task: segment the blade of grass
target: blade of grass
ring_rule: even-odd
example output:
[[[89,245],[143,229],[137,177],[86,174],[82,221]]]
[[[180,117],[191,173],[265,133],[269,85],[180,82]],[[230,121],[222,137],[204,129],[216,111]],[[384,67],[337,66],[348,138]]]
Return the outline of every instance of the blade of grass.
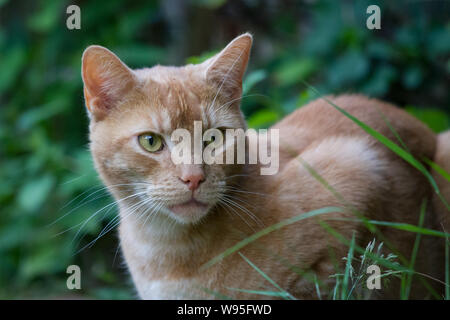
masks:
[[[450,236],[449,233],[442,232],[435,230],[417,226],[411,224],[395,222],[382,221],[372,220],[367,220],[367,223],[377,225],[386,226],[400,230],[405,231],[416,233],[444,238]],[[335,218],[327,218],[330,220],[353,221],[359,221],[358,219],[346,218]]]
[[[367,219],[362,212],[358,210],[350,203],[335,189],[313,168],[302,158],[298,156],[297,158],[300,162],[310,174],[328,190],[351,212],[357,217],[358,217],[363,224],[370,232],[374,234],[389,247],[392,252],[396,254],[403,263],[407,263],[407,260],[391,243],[374,224],[369,224]]]
[[[449,182],[450,182],[450,173],[449,173],[444,169],[434,162],[426,158],[424,158],[424,162],[425,162],[433,169],[437,172]]]
[[[446,238],[445,245],[445,282],[446,286],[445,291],[445,298],[446,300],[450,300],[450,252],[449,251],[450,243],[448,235]]]
[[[360,212],[350,203],[334,188],[306,161],[302,157],[298,156],[297,158],[307,171],[320,183],[336,197],[341,203],[358,217],[361,219],[364,224],[367,219],[364,215]],[[376,228],[371,227],[373,226],[366,225],[370,232],[376,232]]]
[[[408,152],[396,144],[388,138],[382,134],[378,132],[363,122],[358,119],[342,108],[338,106],[326,97],[322,97],[324,100],[359,126],[365,131],[384,145],[418,170],[426,177],[433,188],[438,195],[446,206],[448,210],[450,210],[450,206],[445,200],[441,194],[440,190],[435,181],[431,175],[421,162],[416,159]],[[316,89],[307,83],[303,81],[304,84],[314,92],[320,96],[320,92]]]
[[[403,150],[389,139],[376,131],[332,102],[323,96],[323,99],[358,125],[373,137],[382,143],[391,150],[421,172],[429,181],[441,201],[450,212],[450,205],[441,193],[439,188],[433,177],[421,163],[413,157],[406,145],[385,116],[381,112],[381,115],[388,127],[400,143],[406,150]],[[442,168],[433,162],[426,159],[422,160],[429,165],[450,182],[450,174],[448,173]],[[319,91],[305,81],[302,82],[314,92],[319,95],[320,95]],[[431,288],[421,276],[420,280],[427,288]],[[432,289],[432,293],[435,297],[438,294]]]
[[[413,273],[440,283],[444,284],[444,282],[440,280],[423,273],[419,273],[414,270],[409,269],[409,268],[396,263],[393,263],[386,259],[379,257],[375,254],[367,252],[367,256],[379,264],[390,269],[397,272],[408,273]],[[336,239],[342,243],[346,244],[348,246],[350,245],[350,241],[345,238],[345,237],[323,221],[319,221],[319,224],[324,228],[331,234],[336,237]],[[355,251],[364,255],[365,249],[355,245]],[[439,298],[439,295],[433,290],[429,290],[435,297]],[[427,286],[426,282],[423,284]]]
[[[411,154],[410,150],[409,149],[401,138],[397,131],[395,129],[391,124],[389,121],[381,111],[379,111],[379,113],[390,130],[394,135],[406,151]],[[450,174],[445,170],[434,162],[424,157],[422,160],[442,176],[448,181],[450,182]],[[437,192],[438,195],[440,199],[444,204],[449,211],[450,211],[450,206],[446,200],[440,193],[441,192]]]
[[[330,186],[329,185],[326,180],[321,177],[318,173],[300,158],[300,160],[305,167],[310,173],[314,177],[320,182],[328,189],[342,202],[348,207],[348,205],[345,200],[342,196],[340,197],[339,193]],[[383,119],[398,140],[407,151],[407,153],[410,153],[407,147],[401,138],[383,114],[380,112]],[[411,232],[415,232],[420,229],[415,226],[404,224],[397,224],[395,227],[398,229],[402,229],[407,230]],[[368,223],[368,220],[358,212],[356,212],[356,216],[357,216],[361,219],[363,223],[368,229],[376,232],[378,230],[369,227],[375,225]],[[435,297],[439,295],[436,293],[423,277],[420,277],[420,282],[426,286]],[[432,230],[428,229],[421,229],[422,233],[434,235],[438,235],[437,231]],[[439,197],[440,197],[442,202],[448,207],[447,203],[441,194],[438,193]],[[403,256],[397,253],[399,258],[403,263],[407,263],[406,262]],[[386,225],[390,223],[385,222],[383,223],[378,223],[381,225]],[[402,279],[405,279],[406,274],[403,274]],[[392,247],[387,241],[388,247]],[[445,172],[442,168],[441,172]]]
[[[409,149],[406,145],[403,140],[398,133],[394,128],[381,110],[378,110],[378,112],[382,118],[385,123],[396,138],[404,149],[409,153],[411,153]]]
[[[336,282],[333,293],[333,300],[337,300],[338,299],[338,295],[340,283],[340,279],[338,276],[336,279]]]
[[[355,243],[355,234],[353,231],[353,233],[347,257],[346,266],[344,273],[343,283],[342,285],[341,294],[341,298],[344,299],[348,300],[349,296],[347,295],[348,291],[349,278],[351,277],[352,267],[352,262]]]
[[[450,174],[448,173],[441,167],[432,161],[425,157],[424,156],[423,161],[427,164],[447,180],[450,182]],[[380,114],[386,124],[390,130],[394,135],[406,151],[411,154],[410,150],[408,148],[395,129],[381,111],[379,111]],[[440,199],[444,204],[450,212],[450,206],[444,197],[439,192],[437,193]]]
[[[383,266],[396,271],[409,272],[411,271],[407,268],[398,264],[393,263],[385,259],[379,257],[375,254],[368,252],[365,254],[373,260]],[[347,239],[333,228],[323,221],[319,221],[319,224],[339,241],[350,247],[350,241]],[[365,249],[355,244],[354,246],[354,250],[363,255],[366,251]]]
[[[325,207],[320,209],[314,210],[298,215],[292,217],[281,221],[261,230],[250,236],[242,240],[235,245],[229,248],[223,252],[202,265],[200,269],[203,270],[212,266],[231,254],[237,251],[260,238],[268,234],[281,228],[299,221],[316,216],[329,213],[338,212],[344,212],[344,210],[340,208],[336,207]]]
[[[294,300],[295,298],[282,288],[265,273],[254,264],[246,257],[240,252],[237,253],[255,270],[265,279],[282,293],[286,294],[286,297],[290,299],[290,300]]]
[[[288,299],[287,293],[275,291],[253,290],[243,289],[227,287],[228,290],[236,291],[245,293],[261,295],[275,297],[279,297],[284,299]]]
[[[408,300],[411,289],[412,278],[414,274],[413,273],[405,275],[407,277],[402,277],[401,288],[401,300]],[[419,247],[421,238],[421,233],[416,233],[416,238],[414,244],[410,262],[409,267],[413,271],[415,263]],[[424,199],[421,206],[419,220],[419,227],[423,226],[426,209],[426,199]]]
[[[320,288],[320,284],[317,278],[317,276],[318,275],[314,274],[314,282],[317,295],[319,300],[322,300],[321,295]]]
[[[291,271],[295,273],[299,276],[308,281],[309,281],[320,288],[322,285],[321,281],[317,277],[315,273],[310,270],[306,270],[302,269],[297,265],[295,265],[291,264],[289,260],[277,254],[267,250],[268,249],[255,243],[255,245],[258,245],[258,250],[262,250],[273,258],[282,265],[287,268]]]

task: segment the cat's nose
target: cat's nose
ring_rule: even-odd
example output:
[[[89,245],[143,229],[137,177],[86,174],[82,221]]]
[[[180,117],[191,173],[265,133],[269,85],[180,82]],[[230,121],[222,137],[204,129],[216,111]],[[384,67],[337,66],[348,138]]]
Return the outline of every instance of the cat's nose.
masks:
[[[188,185],[188,187],[191,191],[195,191],[199,186],[205,179],[203,172],[199,172],[195,173],[189,173],[181,176],[180,178],[184,183]]]

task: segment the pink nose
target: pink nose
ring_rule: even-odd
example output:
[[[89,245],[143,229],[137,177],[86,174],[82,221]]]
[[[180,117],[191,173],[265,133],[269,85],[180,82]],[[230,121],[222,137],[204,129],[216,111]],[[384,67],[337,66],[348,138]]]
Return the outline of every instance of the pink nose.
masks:
[[[192,191],[196,190],[199,186],[205,179],[204,180],[204,176],[202,173],[199,173],[195,174],[189,174],[181,176],[180,178],[184,183],[188,185],[188,188]]]

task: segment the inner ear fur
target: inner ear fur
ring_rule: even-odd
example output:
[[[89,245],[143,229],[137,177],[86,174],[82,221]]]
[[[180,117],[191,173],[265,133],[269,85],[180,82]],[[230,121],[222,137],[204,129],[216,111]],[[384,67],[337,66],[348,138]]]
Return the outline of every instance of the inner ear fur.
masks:
[[[252,37],[248,32],[231,41],[222,51],[210,59],[206,62],[207,66],[206,75],[207,80],[212,82],[222,90],[220,91],[232,96],[241,94],[243,78],[247,67],[250,55],[252,43]]]

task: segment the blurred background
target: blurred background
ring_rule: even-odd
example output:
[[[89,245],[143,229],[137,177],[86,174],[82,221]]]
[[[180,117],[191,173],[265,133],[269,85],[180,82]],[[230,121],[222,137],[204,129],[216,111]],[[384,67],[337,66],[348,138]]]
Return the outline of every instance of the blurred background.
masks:
[[[208,0],[127,1],[123,0],[91,1],[16,1],[0,0],[0,298],[61,298],[128,299],[136,296],[121,259],[116,232],[112,230],[92,245],[93,241],[116,215],[112,200],[102,188],[93,167],[88,150],[87,131],[88,120],[85,111],[80,73],[82,51],[90,44],[99,44],[109,48],[131,67],[136,68],[158,64],[174,64],[197,63],[217,52],[236,36],[249,30],[254,36],[254,47],[245,82],[242,108],[251,127],[263,129],[317,96],[305,86],[303,80],[316,87],[321,93],[359,92],[393,102],[427,123],[437,133],[450,127],[450,1],[297,1],[251,0],[242,1]],[[82,290],[68,290],[66,286],[66,268],[72,264],[80,265],[82,273]],[[68,30],[66,26],[66,9],[72,3],[81,8],[81,30]],[[381,9],[381,30],[366,29],[367,7],[376,3]]]

